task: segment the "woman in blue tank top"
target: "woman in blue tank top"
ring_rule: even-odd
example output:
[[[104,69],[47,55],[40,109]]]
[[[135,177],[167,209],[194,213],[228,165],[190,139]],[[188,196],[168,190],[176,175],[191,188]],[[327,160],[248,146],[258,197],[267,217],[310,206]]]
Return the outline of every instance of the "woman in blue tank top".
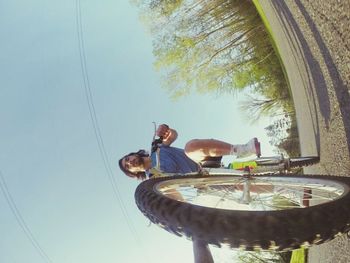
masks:
[[[124,173],[130,177],[140,179],[147,179],[146,175],[150,176],[156,172],[177,173],[182,174],[192,172],[198,172],[203,161],[214,160],[220,161],[222,156],[227,155],[235,155],[240,157],[253,154],[260,155],[260,144],[256,138],[251,139],[248,143],[235,145],[213,139],[195,139],[190,141],[186,144],[184,149],[173,147],[171,145],[177,138],[178,134],[175,129],[170,129],[168,125],[162,124],[157,128],[156,135],[162,138],[162,143],[149,155],[145,150],[141,150],[127,154],[119,160],[119,167]]]

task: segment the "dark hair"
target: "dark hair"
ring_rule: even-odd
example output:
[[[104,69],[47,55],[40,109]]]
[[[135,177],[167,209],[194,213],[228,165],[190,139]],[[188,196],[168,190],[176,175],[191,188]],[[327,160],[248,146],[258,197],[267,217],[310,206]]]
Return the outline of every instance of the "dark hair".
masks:
[[[143,180],[146,179],[146,173],[144,172],[139,172],[135,173],[128,170],[122,165],[122,160],[127,157],[133,155],[137,155],[141,157],[146,157],[150,155],[144,150],[140,150],[137,152],[133,152],[126,155],[122,157],[119,161],[119,166],[122,171],[128,176],[132,178],[135,178]]]

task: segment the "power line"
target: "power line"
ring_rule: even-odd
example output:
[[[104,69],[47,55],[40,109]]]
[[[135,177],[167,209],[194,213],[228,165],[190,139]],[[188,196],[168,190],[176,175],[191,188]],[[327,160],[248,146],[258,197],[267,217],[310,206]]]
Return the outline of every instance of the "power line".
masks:
[[[137,232],[132,222],[122,198],[118,186],[117,182],[110,165],[104,143],[99,126],[96,112],[93,99],[93,96],[89,79],[86,60],[85,47],[83,33],[83,28],[82,21],[80,0],[76,0],[76,17],[77,31],[79,46],[80,63],[82,72],[83,80],[83,84],[87,102],[95,136],[107,175],[113,189],[113,191],[117,199],[123,215],[132,234],[135,240],[140,243]]]
[[[10,208],[13,215],[14,215],[17,222],[35,249],[44,261],[48,263],[52,263],[52,261],[38,242],[37,240],[26,223],[18,209],[16,204],[13,199],[8,188],[4,177],[1,171],[0,172],[0,187],[3,194]]]

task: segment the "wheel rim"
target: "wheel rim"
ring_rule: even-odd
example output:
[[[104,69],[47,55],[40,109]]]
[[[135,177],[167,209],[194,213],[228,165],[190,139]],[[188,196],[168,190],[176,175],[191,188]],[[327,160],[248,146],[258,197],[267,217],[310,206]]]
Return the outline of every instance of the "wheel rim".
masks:
[[[169,198],[192,204],[219,209],[258,211],[275,210],[281,210],[297,208],[304,208],[330,202],[339,198],[349,191],[348,187],[343,184],[329,180],[310,178],[286,177],[257,177],[251,178],[237,177],[213,176],[205,178],[183,178],[163,181],[155,185],[155,190],[161,194]]]

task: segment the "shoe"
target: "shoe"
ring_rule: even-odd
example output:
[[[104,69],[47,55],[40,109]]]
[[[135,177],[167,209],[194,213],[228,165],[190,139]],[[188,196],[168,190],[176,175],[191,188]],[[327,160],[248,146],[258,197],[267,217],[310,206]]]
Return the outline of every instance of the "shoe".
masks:
[[[237,148],[237,157],[240,158],[246,157],[254,154],[255,155],[258,157],[262,156],[261,155],[261,150],[260,143],[257,138],[254,138],[250,140],[245,144],[238,147]]]

